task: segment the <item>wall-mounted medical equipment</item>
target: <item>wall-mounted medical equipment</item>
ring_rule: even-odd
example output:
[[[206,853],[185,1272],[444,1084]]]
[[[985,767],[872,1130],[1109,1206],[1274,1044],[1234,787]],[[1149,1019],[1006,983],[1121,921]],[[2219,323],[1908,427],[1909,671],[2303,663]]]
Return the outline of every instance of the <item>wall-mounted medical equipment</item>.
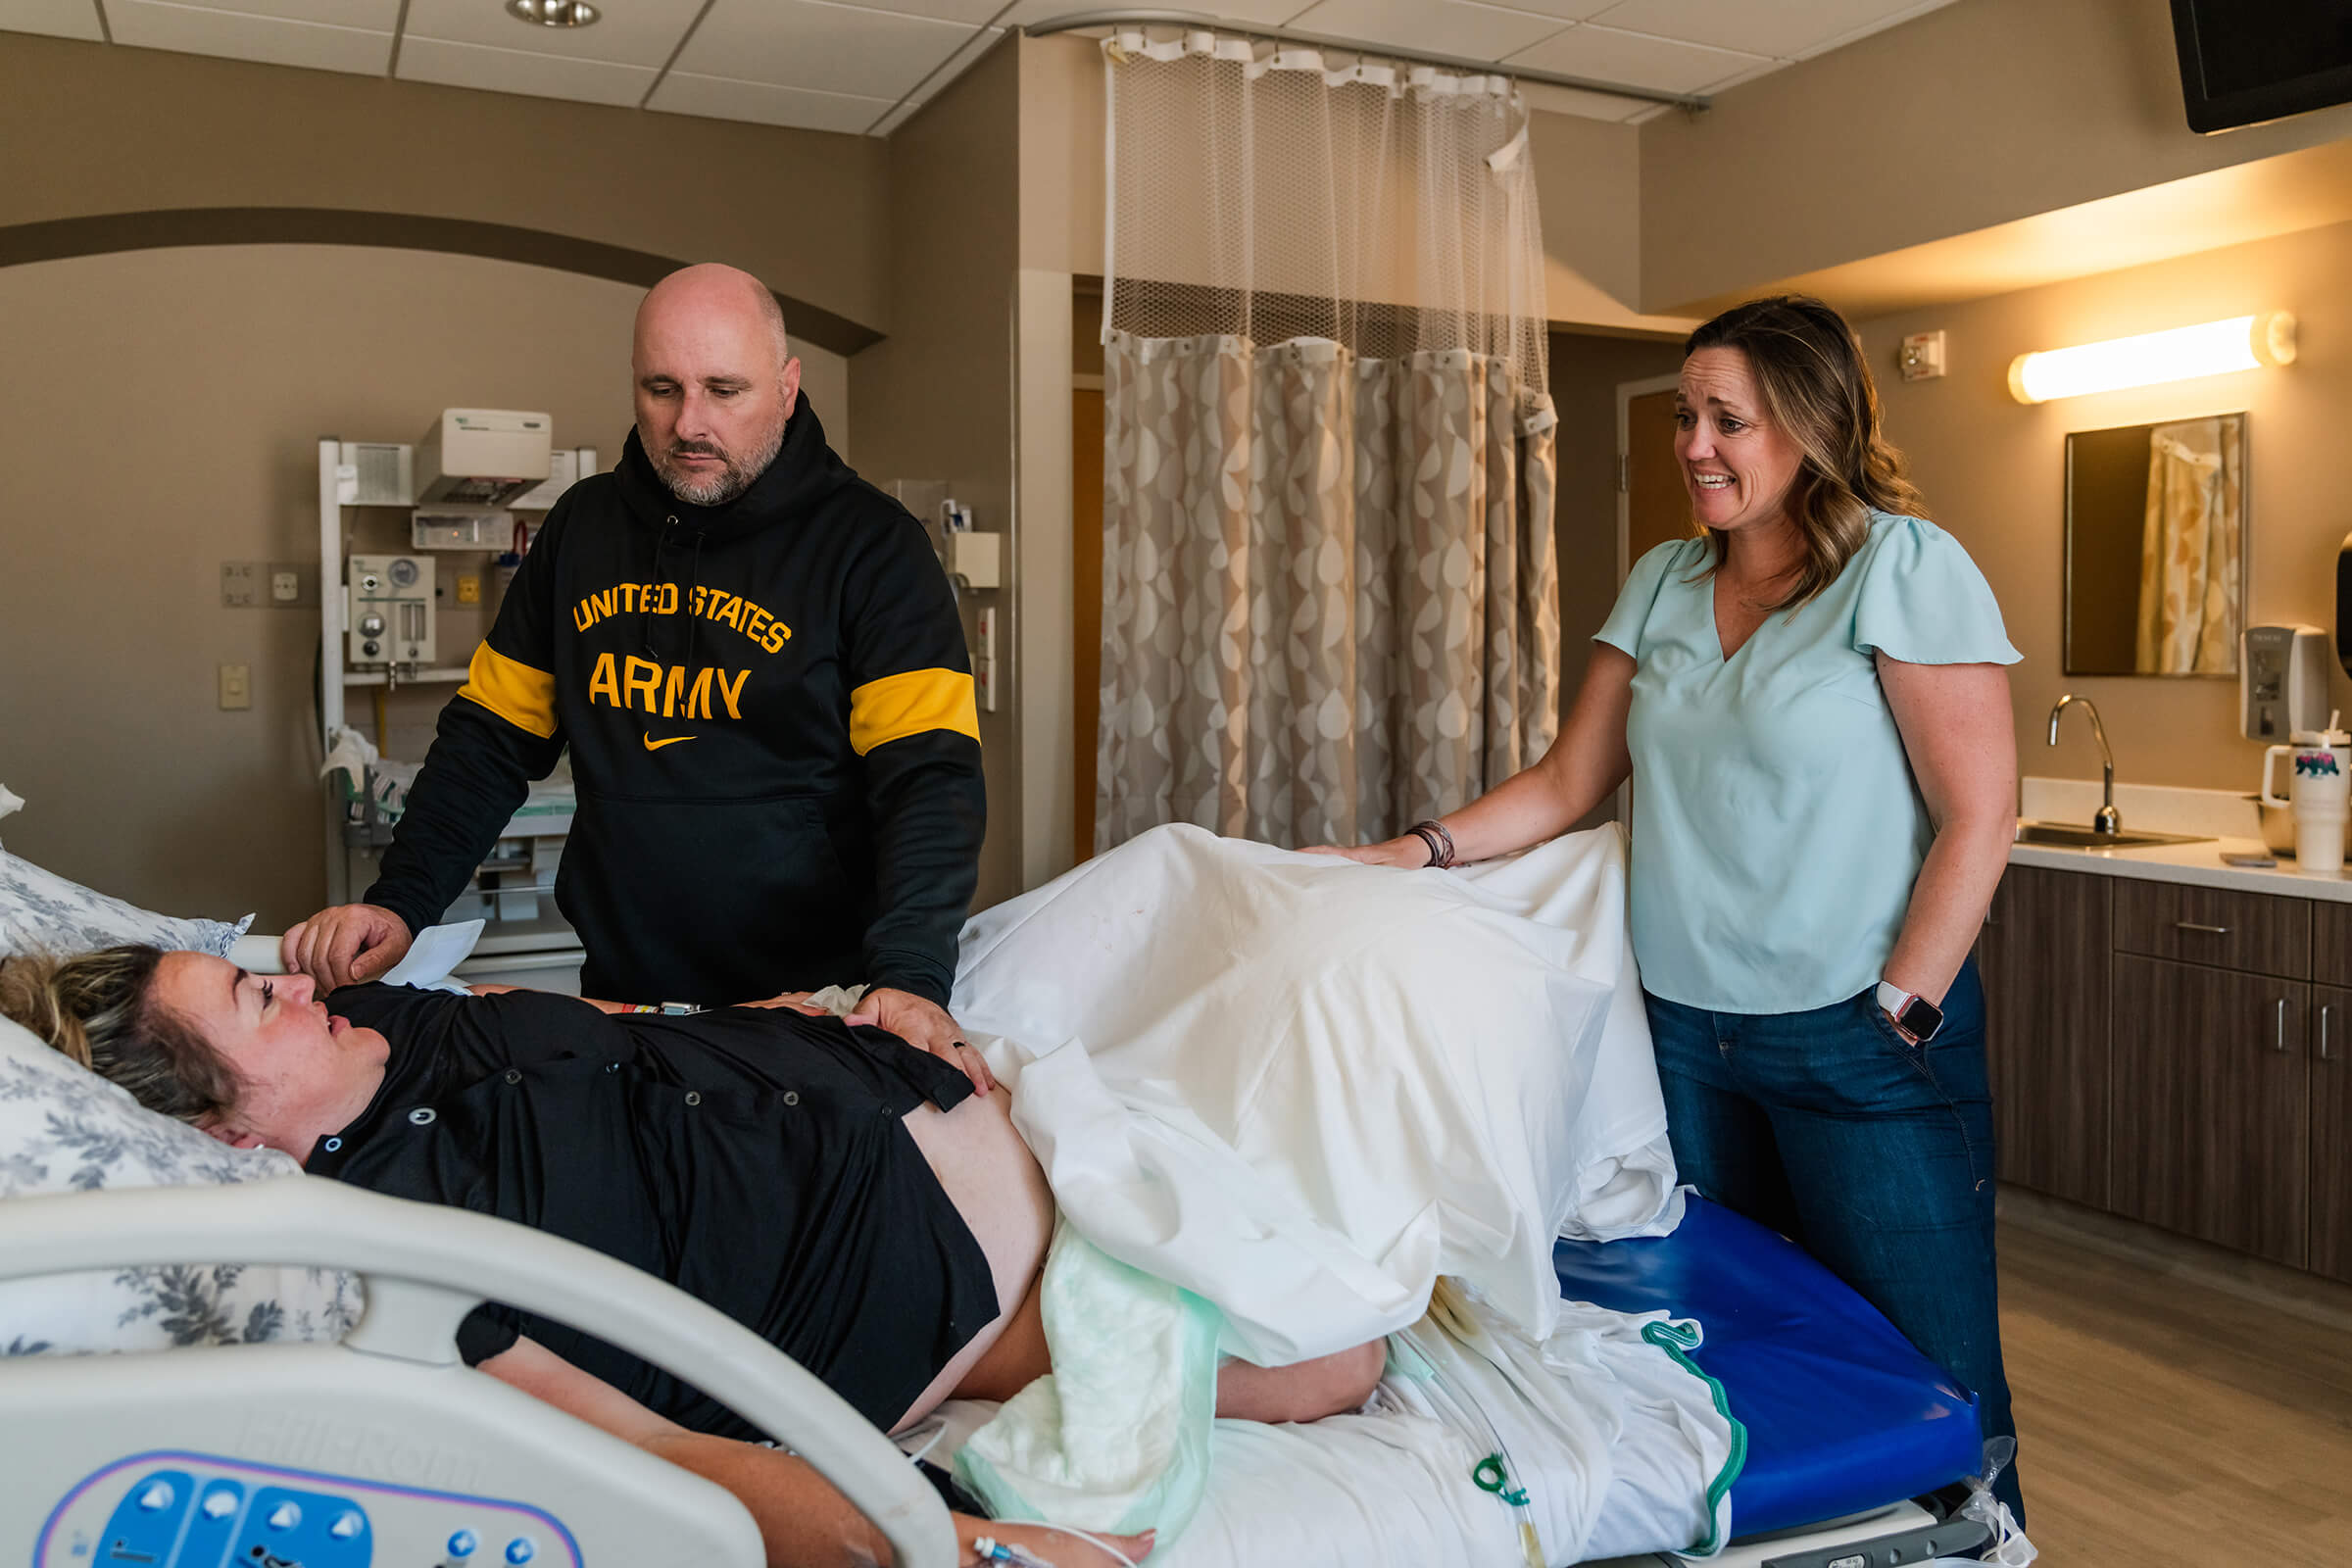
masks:
[[[951,574],[961,579],[965,586],[973,590],[994,589],[1001,587],[1002,556],[1002,535],[996,532],[953,531],[946,535],[945,565]]]
[[[419,442],[415,455],[416,505],[449,503],[490,507],[506,504],[550,479],[552,464],[552,416],[542,413],[472,409],[447,409]]]
[[[512,544],[514,530],[513,514],[510,510],[485,508],[420,509],[412,512],[412,547],[416,550],[505,551]]]
[[[2281,311],[2256,314],[2134,336],[2020,355],[2011,364],[2007,382],[2017,402],[2032,404],[2062,398],[2290,364],[2296,359],[2296,320],[2291,313]]]
[[[429,556],[354,556],[350,559],[347,594],[348,661],[360,664],[429,664],[435,661],[434,563]]]
[[[2322,730],[2329,710],[2327,634],[2320,628],[2300,624],[2249,626],[2242,634],[2240,664],[2241,733],[2248,739],[2271,743],[2285,743],[2295,734]]]
[[[338,504],[346,506],[410,506],[415,496],[414,448],[406,444],[374,442],[334,442],[337,452],[335,478]]]

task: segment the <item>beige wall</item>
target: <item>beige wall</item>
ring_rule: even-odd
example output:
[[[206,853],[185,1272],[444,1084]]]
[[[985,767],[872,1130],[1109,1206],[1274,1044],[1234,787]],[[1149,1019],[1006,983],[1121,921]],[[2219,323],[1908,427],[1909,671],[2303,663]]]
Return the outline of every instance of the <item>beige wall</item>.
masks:
[[[2352,134],[2352,106],[2206,137],[2186,129],[2166,0],[1961,0],[1905,24],[1718,95],[1705,116],[1662,115],[1641,127],[1641,303],[1643,309],[1704,315],[1768,282],[2328,141]]]
[[[889,220],[902,241],[887,256],[887,288],[894,303],[892,335],[850,361],[850,396],[858,433],[858,468],[870,478],[945,479],[975,514],[975,527],[1013,533],[1013,287],[1019,241],[1017,147],[1020,84],[1015,45],[1003,43],[909,120],[889,141]],[[1006,592],[966,595],[967,633],[979,606],[997,607],[1000,669],[1008,677],[997,710],[980,718],[990,808],[977,906],[993,904],[1019,890],[1021,850],[1020,682]],[[1008,564],[1020,549],[1017,536],[1007,540]]]
[[[2330,457],[2340,446],[2344,411],[2352,406],[2352,300],[2342,282],[2352,271],[2352,222],[1976,302],[1890,316],[1859,324],[1882,384],[1890,435],[1906,451],[1936,517],[1968,547],[1990,580],[2024,662],[2010,676],[2023,773],[2096,778],[2099,758],[2085,731],[2069,727],[2055,752],[2044,746],[2047,710],[2068,689],[2096,700],[2125,782],[2251,790],[2261,750],[2238,736],[2234,680],[2065,677],[2060,664],[2064,433],[2242,409],[2249,413],[2249,612],[2252,622],[2297,621],[2332,626],[2333,556],[2352,518]],[[2026,407],[2011,400],[2005,367],[2015,354],[2282,307],[2302,318],[2304,355],[2291,367]],[[1900,336],[1936,327],[1947,331],[1949,373],[1943,379],[1905,384],[1890,369]],[[2352,683],[2335,676],[2334,696],[2352,711]]]
[[[609,465],[629,425],[628,340],[638,290],[628,285],[466,257],[333,247],[260,246],[147,251],[0,269],[0,320],[7,320],[10,374],[0,381],[0,460],[13,478],[0,517],[0,577],[9,587],[0,644],[0,778],[29,802],[3,831],[11,851],[119,896],[174,912],[260,915],[276,929],[316,908],[324,896],[312,679],[318,625],[316,611],[222,610],[218,575],[223,560],[318,561],[317,438],[415,440],[445,405],[548,410],[562,444],[596,446]],[[398,694],[393,709],[395,755],[418,756],[448,685]],[[803,347],[809,395],[830,421],[843,405],[848,374],[840,358]],[[480,613],[449,610],[441,627],[445,662],[462,662],[485,627]],[[220,711],[215,671],[224,662],[252,666],[253,708]],[[406,520],[399,512],[349,513],[362,541],[392,549]],[[353,692],[354,721],[369,723],[368,694]],[[483,558],[450,555],[447,569],[482,569]]]
[[[0,226],[165,209],[291,208],[361,210],[513,225],[666,258],[734,261],[797,299],[873,329],[887,329],[887,144],[871,139],[0,32]]]

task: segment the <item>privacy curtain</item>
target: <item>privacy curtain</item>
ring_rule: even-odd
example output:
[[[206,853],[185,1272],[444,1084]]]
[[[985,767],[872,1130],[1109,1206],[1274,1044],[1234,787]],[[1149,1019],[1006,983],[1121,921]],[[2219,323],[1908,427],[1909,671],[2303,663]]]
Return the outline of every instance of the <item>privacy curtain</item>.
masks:
[[[2234,417],[2177,421],[2152,428],[2134,668],[2146,674],[2229,674],[2235,669],[2240,595],[2242,506],[2242,424]]]
[[[1156,43],[1131,31],[1105,42],[1111,100],[1109,275],[1105,292],[1105,526],[1096,848],[1171,820],[1286,845],[1376,839],[1467,801],[1541,756],[1557,729],[1559,629],[1540,232],[1521,104],[1503,79],[1327,59],[1200,33]]]

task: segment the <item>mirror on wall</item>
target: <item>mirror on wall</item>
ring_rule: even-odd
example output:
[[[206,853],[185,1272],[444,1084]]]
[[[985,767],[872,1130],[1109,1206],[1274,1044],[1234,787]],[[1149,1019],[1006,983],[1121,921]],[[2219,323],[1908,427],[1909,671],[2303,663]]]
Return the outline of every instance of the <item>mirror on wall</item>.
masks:
[[[2110,429],[2073,432],[2067,436],[2064,672],[2071,675],[2235,676],[2244,615],[2246,416],[2236,413]]]

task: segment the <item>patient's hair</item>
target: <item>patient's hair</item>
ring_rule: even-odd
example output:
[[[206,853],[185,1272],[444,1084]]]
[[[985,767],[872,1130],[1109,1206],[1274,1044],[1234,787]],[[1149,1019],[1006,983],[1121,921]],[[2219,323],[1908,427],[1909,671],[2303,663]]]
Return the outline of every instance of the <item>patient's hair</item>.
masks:
[[[1869,509],[1925,517],[1924,501],[1905,476],[1903,456],[1883,436],[1881,407],[1865,356],[1851,328],[1832,307],[1810,296],[1781,295],[1744,302],[1703,324],[1686,340],[1685,357],[1707,348],[1734,348],[1745,354],[1767,416],[1800,445],[1805,457],[1788,494],[1786,510],[1803,541],[1805,557],[1787,595],[1770,609],[1777,611],[1803,603],[1832,584],[1868,536]],[[1715,567],[1725,559],[1726,542],[1720,531],[1709,530]]]
[[[30,1031],[60,1053],[122,1087],[147,1108],[193,1124],[232,1110],[241,1085],[231,1064],[191,1024],[156,1000],[154,981],[163,953],[155,947],[137,945],[110,948],[65,957],[30,955],[0,959],[0,1013]]]

